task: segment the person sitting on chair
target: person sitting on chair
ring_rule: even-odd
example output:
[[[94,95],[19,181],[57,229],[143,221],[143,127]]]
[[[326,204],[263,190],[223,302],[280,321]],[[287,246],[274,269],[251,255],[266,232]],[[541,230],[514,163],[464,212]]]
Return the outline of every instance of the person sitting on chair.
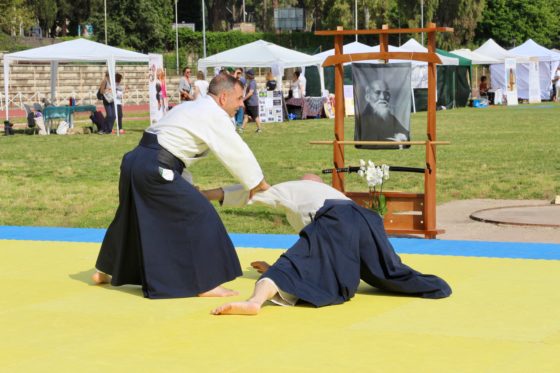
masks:
[[[482,96],[486,96],[487,94],[489,89],[486,76],[481,76],[479,87],[479,94]]]

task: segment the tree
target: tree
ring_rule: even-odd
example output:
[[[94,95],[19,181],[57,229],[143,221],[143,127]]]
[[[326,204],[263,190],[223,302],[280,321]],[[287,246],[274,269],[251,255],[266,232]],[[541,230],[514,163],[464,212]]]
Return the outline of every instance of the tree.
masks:
[[[127,47],[146,52],[164,49],[166,42],[172,38],[172,25],[174,21],[174,0],[120,0],[107,2],[107,39],[109,44],[123,47]],[[97,32],[95,34],[98,41],[104,41],[105,37],[104,30],[104,18],[102,7],[90,18]]]
[[[23,33],[24,30],[28,30],[35,22],[33,15],[33,10],[26,4],[25,0],[5,0],[0,3],[0,14],[3,14],[0,18],[0,29],[6,33],[15,36]]]
[[[353,16],[348,0],[328,0],[325,7],[328,11],[325,16],[323,20],[323,25],[324,29],[336,29],[337,26],[343,26],[344,29],[353,29],[352,14]]]
[[[86,0],[57,0],[57,6],[56,25],[60,28],[62,36],[66,36],[67,34],[79,36],[78,33],[78,26],[81,25],[83,26],[91,15],[92,7],[92,3],[96,5],[96,1]]]
[[[438,7],[434,16],[435,23],[439,25],[453,27],[454,33],[444,33],[438,43],[440,47],[450,50],[458,48],[462,46],[472,46],[475,34],[475,31],[479,21],[482,19],[483,11],[485,7],[485,0],[448,0],[441,3]]]
[[[523,42],[529,38],[542,45],[549,47],[557,46],[560,41],[560,18],[557,13],[560,8],[560,0],[534,0],[529,2],[521,0],[495,0],[487,2],[487,7],[479,26],[476,31],[476,40],[481,43],[492,37],[496,42],[505,47],[512,47]]]
[[[227,10],[228,0],[207,0],[208,10],[208,17],[209,29],[213,31],[228,31],[228,21],[227,23],[228,15]]]
[[[54,36],[56,27],[55,23],[57,12],[58,7],[57,6],[56,0],[35,0],[28,2],[34,10],[34,13],[38,20],[39,24],[42,29],[44,34],[48,36]]]
[[[364,0],[363,3],[364,8],[364,12],[363,27],[372,29],[375,28],[381,28],[385,24],[389,24],[394,28],[398,27],[398,24],[393,24],[391,25],[392,21],[391,16],[397,6],[397,2],[393,0]]]

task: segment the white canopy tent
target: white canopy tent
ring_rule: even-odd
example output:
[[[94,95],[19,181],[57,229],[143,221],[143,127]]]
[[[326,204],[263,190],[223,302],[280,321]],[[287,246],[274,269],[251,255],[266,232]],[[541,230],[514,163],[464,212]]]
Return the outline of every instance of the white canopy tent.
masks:
[[[518,47],[508,50],[512,53],[530,58],[534,58],[538,60],[539,68],[539,78],[541,99],[550,99],[550,92],[555,71],[560,64],[560,54],[550,50],[538,44],[531,39],[529,39]],[[522,64],[517,67],[518,90],[518,96],[521,98],[529,98],[529,64]]]
[[[492,58],[498,60],[498,63],[503,63],[506,58],[511,58],[516,59],[516,62],[519,63],[529,62],[529,58],[522,56],[516,54],[503,48],[492,39],[490,38],[482,45],[478,48],[473,51],[475,53],[481,54]]]
[[[412,64],[412,88],[423,88],[427,87],[427,64],[426,62],[411,60],[390,60],[389,63],[400,63],[407,62]],[[370,46],[356,41],[343,45],[343,51],[345,54],[362,53],[376,53],[380,52],[380,46]],[[320,58],[322,62],[334,54],[334,49],[331,49],[314,55],[314,57]],[[410,50],[400,47],[389,45],[389,52],[410,52]],[[365,61],[358,61],[362,63],[379,63],[379,60],[367,60]],[[344,63],[345,66],[351,64],[352,62]]]
[[[406,51],[428,53],[428,49],[411,37],[406,43],[402,44],[399,48]],[[436,53],[440,59],[443,65],[459,65],[459,59],[451,57],[446,56]]]
[[[122,49],[91,41],[86,39],[77,39],[42,47],[27,50],[4,55],[4,79],[6,103],[9,103],[9,79],[10,65],[17,61],[51,63],[51,97],[55,97],[57,77],[57,70],[59,62],[103,62],[107,64],[111,87],[115,87],[115,68],[116,62],[143,62],[148,63],[148,55]],[[9,120],[9,112],[8,105],[6,105],[6,120]],[[117,111],[117,105],[114,100],[115,114]]]
[[[500,61],[492,57],[479,53],[469,50],[471,49],[459,49],[451,51],[450,53],[463,57],[467,59],[471,60],[472,64],[477,65],[486,65],[500,63]]]
[[[380,52],[380,45],[373,46],[369,46],[365,44],[355,41],[347,44],[343,46],[343,50],[344,54],[363,53],[376,53]],[[323,62],[330,56],[334,55],[334,48],[326,51],[314,55],[314,57],[321,58]],[[427,65],[426,62],[411,60],[390,60],[389,63],[398,63],[409,62],[415,65]],[[389,52],[410,52],[410,50],[400,47],[389,45]],[[369,60],[365,61],[359,61],[365,63],[379,63],[379,60]],[[345,65],[351,64],[353,62],[349,62],[344,64]]]
[[[504,59],[515,59],[517,64],[527,63],[531,60],[525,56],[521,56],[506,50],[490,38],[482,45],[478,48],[474,50],[475,53],[479,53],[498,60],[498,63],[492,64],[490,66],[490,86],[494,89],[500,89],[504,92],[506,92],[506,82],[504,66]]]
[[[373,53],[379,51],[379,47],[373,47],[356,41],[343,45],[343,51],[345,54],[362,53]],[[320,59],[322,63],[329,57],[335,54],[334,49],[330,49],[316,54],[313,57]],[[350,62],[343,64],[346,65],[352,63]],[[371,62],[369,61],[359,61],[362,62]]]
[[[320,76],[321,91],[324,89],[324,78],[320,67],[322,60],[310,55],[279,46],[273,43],[261,40],[250,43],[204,58],[198,60],[198,70],[206,72],[209,67],[241,66],[244,67],[270,67],[281,87],[282,78],[284,70],[288,68],[303,68],[306,66],[317,66]]]

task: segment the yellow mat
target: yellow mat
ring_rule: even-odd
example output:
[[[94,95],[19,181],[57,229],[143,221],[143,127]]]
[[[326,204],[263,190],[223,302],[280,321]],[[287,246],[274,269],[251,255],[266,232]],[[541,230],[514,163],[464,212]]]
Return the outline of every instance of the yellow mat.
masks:
[[[22,241],[0,241],[1,326],[0,372],[110,372],[114,371],[147,372],[157,371],[176,372],[379,372],[559,372],[560,363],[560,261],[451,257],[420,255],[402,255],[403,261],[422,272],[442,275],[451,285],[455,293],[448,299],[430,300],[382,294],[363,284],[352,301],[342,305],[322,308],[265,306],[259,316],[211,316],[209,311],[224,299],[201,299],[147,300],[138,287],[91,286],[89,281],[99,244]],[[273,261],[282,251],[259,249],[238,249],[245,275],[228,285],[243,292],[236,300],[244,299],[251,291],[257,274],[248,268],[249,262],[256,259]]]

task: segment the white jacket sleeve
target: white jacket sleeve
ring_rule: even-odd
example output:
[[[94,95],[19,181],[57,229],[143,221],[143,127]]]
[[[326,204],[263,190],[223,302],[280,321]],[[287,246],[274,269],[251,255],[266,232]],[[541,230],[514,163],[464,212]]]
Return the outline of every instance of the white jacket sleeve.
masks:
[[[263,180],[264,176],[262,171],[254,155],[248,146],[236,132],[233,125],[225,112],[222,112],[215,115],[212,121],[207,122],[207,126],[199,127],[201,131],[200,135],[205,143],[229,172],[233,176],[242,184],[245,189],[249,190],[254,188]]]

